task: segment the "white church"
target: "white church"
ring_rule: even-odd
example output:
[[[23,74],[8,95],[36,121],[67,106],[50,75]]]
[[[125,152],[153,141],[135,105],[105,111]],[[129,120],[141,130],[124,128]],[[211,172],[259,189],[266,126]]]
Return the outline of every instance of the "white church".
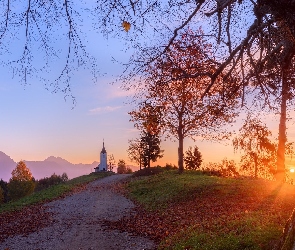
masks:
[[[108,170],[107,158],[107,154],[104,144],[104,140],[103,142],[103,147],[100,154],[100,163],[95,169],[94,167],[95,171],[95,172],[108,171],[109,169]]]

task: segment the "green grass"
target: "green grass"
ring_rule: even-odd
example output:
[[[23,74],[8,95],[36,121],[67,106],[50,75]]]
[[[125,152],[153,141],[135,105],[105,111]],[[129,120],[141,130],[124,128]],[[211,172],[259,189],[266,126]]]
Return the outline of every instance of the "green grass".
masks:
[[[81,177],[74,178],[64,183],[52,186],[48,188],[41,191],[37,192],[13,202],[6,203],[0,205],[0,213],[13,211],[22,209],[24,207],[31,205],[50,201],[62,196],[81,186],[97,179],[103,178],[107,176],[111,175],[111,173],[92,173],[92,174],[80,176]]]
[[[166,171],[157,175],[137,178],[128,183],[127,189],[131,198],[139,203],[148,211],[158,215],[162,218],[160,223],[161,227],[165,227],[169,233],[165,235],[161,232],[157,233],[157,226],[152,230],[161,241],[159,249],[208,249],[212,250],[271,249],[278,241],[281,235],[285,224],[295,206],[295,186],[258,179],[241,179],[214,177],[203,175],[198,172],[186,172],[180,175],[175,171]]]
[[[218,189],[219,181],[217,181],[221,178],[215,177],[209,177],[209,176],[200,174],[200,172],[190,173],[178,174],[176,170],[172,170],[170,171],[166,171],[157,175],[139,178],[132,181],[128,184],[128,188],[130,193],[130,197],[136,200],[148,210],[163,209],[167,207],[171,203],[175,203],[180,202],[184,200],[190,199],[197,193],[205,195],[205,193],[210,192],[214,189]]]

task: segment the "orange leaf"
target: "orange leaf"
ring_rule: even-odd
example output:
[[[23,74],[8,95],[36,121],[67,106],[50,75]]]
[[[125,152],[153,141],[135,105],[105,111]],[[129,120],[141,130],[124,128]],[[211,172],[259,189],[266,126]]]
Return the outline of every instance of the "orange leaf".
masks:
[[[129,22],[125,21],[123,21],[122,26],[127,33],[130,29],[131,25]]]

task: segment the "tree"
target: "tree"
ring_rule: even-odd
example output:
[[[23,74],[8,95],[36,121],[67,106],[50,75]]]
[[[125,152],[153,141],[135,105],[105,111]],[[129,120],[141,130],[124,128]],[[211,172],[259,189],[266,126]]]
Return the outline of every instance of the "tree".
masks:
[[[17,165],[15,169],[11,172],[12,176],[10,179],[10,180],[21,181],[31,181],[33,178],[31,171],[27,167],[24,161],[20,161]]]
[[[68,181],[69,178],[68,177],[67,173],[64,172],[61,176],[62,181],[64,182]]]
[[[0,46],[1,56],[12,54],[10,62],[5,61],[4,65],[12,68],[14,77],[18,77],[26,85],[33,76],[41,76],[47,73],[47,79],[41,79],[44,82],[50,81],[45,88],[53,88],[53,92],[63,91],[66,96],[72,96],[74,101],[71,91],[71,77],[77,69],[81,68],[90,67],[94,72],[96,64],[95,60],[87,51],[85,47],[86,42],[83,36],[82,25],[82,16],[87,15],[85,8],[79,4],[75,4],[67,0],[61,2],[56,0],[44,1],[23,1],[15,5],[9,0],[1,5],[0,10],[1,14],[0,25],[1,29],[0,34]],[[63,61],[63,65],[59,70],[59,74],[52,74],[50,68],[59,60]],[[56,78],[50,80],[50,75],[56,75]],[[61,48],[61,44],[65,45],[65,48]]]
[[[186,152],[186,157],[185,155],[184,160],[186,167],[186,169],[193,170],[199,169],[201,165],[202,161],[202,156],[197,146],[193,147],[195,148],[189,147],[188,150]]]
[[[144,144],[141,141],[140,139],[135,139],[133,140],[129,140],[129,146],[127,150],[129,159],[133,162],[134,162],[138,163],[141,170],[143,162]]]
[[[16,200],[20,198],[31,194],[34,190],[35,186],[35,182],[33,177],[30,171],[26,166],[26,165],[24,161],[20,161],[12,172],[12,176],[9,181],[8,186],[8,193],[9,199],[14,200]]]
[[[137,77],[145,72],[145,66],[151,63],[170,48],[183,29],[189,26],[195,28],[201,16],[208,29],[204,37],[209,37],[215,49],[217,67],[213,70],[209,69],[206,73],[211,80],[204,92],[204,95],[209,93],[213,86],[219,84],[217,80],[222,74],[225,78],[231,75],[234,71],[238,71],[243,80],[239,86],[244,91],[254,77],[259,78],[266,69],[273,69],[279,64],[282,69],[282,78],[284,83],[285,74],[295,54],[295,19],[294,14],[295,4],[294,0],[255,0],[251,1],[241,0],[204,0],[188,1],[178,0],[172,1],[122,0],[98,1],[93,5],[82,8],[80,2],[49,0],[51,1],[26,1],[14,6],[11,1],[7,0],[0,8],[2,15],[0,36],[1,48],[1,55],[7,53],[19,53],[15,59],[5,64],[13,67],[15,74],[20,76],[23,81],[27,83],[27,78],[35,73],[36,75],[50,65],[49,61],[59,57],[59,50],[56,46],[56,39],[60,39],[61,35],[53,33],[60,27],[64,28],[63,37],[68,41],[65,56],[65,67],[61,68],[61,73],[53,83],[55,90],[62,89],[66,95],[71,95],[70,77],[76,68],[84,67],[89,59],[95,71],[96,65],[95,61],[87,52],[83,42],[83,12],[94,14],[93,20],[98,21],[97,29],[107,35],[112,32],[129,41],[137,53],[131,57],[129,63],[125,64],[130,75],[122,77],[128,82],[133,77]],[[278,172],[284,171],[284,143],[286,135],[284,127],[284,116],[282,110],[282,120],[279,127]],[[33,61],[40,52],[43,52],[45,65],[40,70],[36,66],[40,60]],[[21,50],[14,50],[15,46],[8,47],[15,41],[23,41]],[[262,90],[266,87],[263,82],[259,80]],[[191,73],[183,71],[183,78]],[[121,35],[128,30],[128,36]],[[197,77],[201,74],[195,74],[191,77]],[[65,85],[60,86],[61,82]]]
[[[117,173],[119,174],[123,174],[127,172],[127,169],[125,161],[121,159],[119,159],[118,164]]]
[[[147,47],[147,41],[135,43],[140,52],[131,59],[130,73],[127,81],[140,73],[144,74],[145,65],[150,64],[169,49],[181,34],[182,30],[189,26],[194,28],[200,16],[204,22],[208,22],[208,32],[203,36],[210,37],[215,50],[217,66],[213,71],[209,70],[205,73],[211,80],[203,94],[208,94],[214,85],[219,85],[217,79],[222,74],[226,78],[236,71],[242,78],[239,89],[245,93],[256,77],[258,83],[255,87],[259,88],[266,99],[269,99],[268,85],[262,79],[266,71],[276,71],[279,65],[280,80],[274,83],[271,88],[281,89],[280,107],[279,142],[277,153],[277,180],[284,180],[285,166],[284,154],[286,145],[286,103],[289,99],[286,80],[295,54],[295,32],[294,28],[295,22],[294,12],[295,2],[291,0],[266,0],[247,1],[243,0],[225,0],[217,1],[213,0],[187,1],[174,1],[166,5],[160,1],[151,2],[147,1],[127,2],[122,0],[120,7],[112,2],[106,7],[110,13],[124,13],[124,18],[128,20],[134,29],[134,34],[138,31],[143,33],[147,29],[147,25],[151,25],[154,31],[153,35],[155,43]],[[164,23],[155,21],[160,17],[170,21]],[[183,77],[189,76],[191,72],[183,71]],[[197,77],[201,74],[193,74],[192,77]],[[247,97],[243,94],[243,101]],[[144,26],[146,20],[150,21]],[[169,22],[175,25],[167,25]],[[178,15],[174,13],[184,13]]]
[[[150,164],[151,160],[153,162],[157,161],[158,158],[162,158],[164,150],[161,150],[160,147],[160,142],[161,142],[158,135],[156,134],[152,134],[149,132],[147,132],[143,131],[142,133],[140,142],[141,142],[143,148],[142,159],[142,163],[144,167],[146,167],[150,168]]]
[[[4,203],[4,191],[0,185],[0,204]]]
[[[271,111],[274,111],[279,114],[280,118],[279,119],[278,142],[276,154],[276,158],[277,160],[276,165],[277,165],[275,174],[276,180],[281,181],[285,181],[286,177],[285,170],[285,155],[287,151],[288,146],[287,139],[287,125],[288,107],[294,105],[295,87],[294,75],[295,65],[295,58],[292,58],[290,62],[287,65],[278,58],[275,57],[267,63],[272,67],[266,67],[262,73],[254,76],[252,85],[260,87],[260,92],[255,98],[259,100],[264,99],[268,107],[270,107]],[[276,28],[274,28],[278,37],[285,36],[281,29]],[[277,44],[277,37],[272,37],[271,43]],[[269,35],[265,34],[266,38]]]
[[[109,160],[109,167],[110,171],[113,171],[113,167],[115,164],[115,159],[112,153],[108,158]]]
[[[241,157],[242,169],[253,169],[253,175],[256,179],[259,174],[263,173],[274,174],[274,164],[276,148],[276,145],[270,141],[269,137],[272,135],[271,131],[257,118],[252,118],[248,113],[248,115],[242,126],[239,131],[239,135],[233,139],[233,144],[235,151],[240,150],[246,153]]]
[[[179,171],[182,172],[184,168],[183,163],[183,144],[184,138],[189,137],[193,139],[199,136],[210,139],[216,139],[221,131],[224,125],[232,122],[236,114],[234,109],[238,103],[239,92],[234,91],[237,87],[238,78],[228,78],[225,82],[222,77],[218,78],[219,85],[215,85],[211,90],[210,94],[205,97],[203,95],[210,80],[206,72],[210,70],[214,71],[216,66],[208,55],[212,54],[210,44],[205,42],[202,37],[203,33],[201,29],[196,32],[188,30],[179,37],[165,52],[146,68],[146,79],[139,94],[136,98],[144,101],[138,104],[138,110],[133,110],[130,114],[137,127],[144,126],[148,126],[169,136],[177,139],[179,143],[178,152],[178,163]]]
[[[157,0],[153,1],[141,0],[135,1],[123,0],[97,1],[92,5],[84,6],[80,3],[67,0],[61,1],[54,0],[48,1],[25,1],[15,6],[8,0],[1,5],[0,10],[2,14],[0,39],[3,51],[7,50],[7,44],[12,44],[13,40],[23,41],[23,49],[19,52],[19,59],[11,62],[24,79],[34,70],[34,56],[39,52],[44,52],[45,61],[48,66],[48,59],[57,58],[58,50],[55,45],[56,39],[62,37],[67,40],[66,64],[58,80],[64,77],[70,89],[68,78],[73,71],[73,67],[85,66],[88,59],[83,42],[83,26],[89,27],[88,23],[83,25],[86,19],[92,18],[98,31],[102,32],[107,35],[112,32],[124,39],[131,41],[134,48],[147,53],[139,53],[139,58],[133,57],[132,62],[143,65],[167,50],[183,29],[189,25],[193,27],[197,24],[197,20],[202,16],[202,20],[209,23],[207,36],[215,41],[217,52],[220,56],[219,66],[209,75],[213,82],[221,72],[225,70],[230,73],[232,68],[239,67],[242,72],[246,62],[256,74],[265,67],[267,62],[276,57],[287,63],[294,55],[295,18],[293,14],[295,3],[291,0],[258,0],[254,1],[238,0],[206,0],[189,1],[177,0],[168,2]],[[277,37],[276,30],[280,30],[285,36],[280,36],[276,43],[269,42],[273,37]],[[54,33],[58,27],[63,27],[63,36]],[[122,35],[124,31],[128,31],[128,36]],[[153,41],[149,50],[149,41]],[[256,53],[258,47],[262,53]],[[137,70],[129,69],[137,74]],[[266,30],[269,35],[264,37]],[[209,83],[207,92],[211,87]],[[240,32],[242,27],[245,32]],[[158,21],[162,19],[167,22]]]
[[[4,201],[3,199],[4,203],[8,202],[8,183],[1,179],[0,182],[0,188],[2,188]]]

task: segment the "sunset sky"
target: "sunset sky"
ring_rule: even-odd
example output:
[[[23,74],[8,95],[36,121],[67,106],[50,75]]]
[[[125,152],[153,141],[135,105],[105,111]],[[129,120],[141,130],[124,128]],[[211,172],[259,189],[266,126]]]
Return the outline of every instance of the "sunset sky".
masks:
[[[132,90],[128,93],[120,88],[120,82],[110,85],[123,70],[121,64],[113,62],[112,57],[121,62],[126,62],[133,51],[126,51],[122,40],[115,38],[107,39],[96,33],[88,32],[87,50],[98,59],[97,67],[101,74],[97,82],[93,82],[90,70],[80,70],[73,75],[71,79],[72,94],[76,99],[76,105],[73,107],[71,97],[65,100],[63,92],[53,93],[51,89],[47,90],[44,82],[37,77],[32,77],[25,86],[18,77],[13,77],[13,70],[8,66],[0,66],[1,79],[0,84],[0,113],[2,118],[0,125],[0,150],[17,162],[21,160],[43,160],[49,156],[59,156],[73,163],[91,163],[99,160],[99,155],[104,139],[107,152],[114,155],[116,162],[122,158],[129,164],[136,165],[129,161],[127,156],[128,140],[138,136],[138,132],[129,121],[130,117],[127,113],[132,108],[128,102],[127,96],[132,95]],[[238,159],[238,155],[234,154],[231,145],[231,141],[219,143],[194,141],[187,139],[185,143],[185,151],[189,146],[198,145],[206,163],[210,161],[216,162],[226,157],[230,159]],[[163,141],[164,157],[154,164],[161,164],[170,163],[177,164],[177,142]],[[61,60],[57,61],[49,73],[43,76],[54,81],[54,76],[59,74],[64,64],[64,59],[61,55]],[[278,125],[275,116],[269,115],[265,121],[276,137]],[[292,130],[293,125],[289,124],[289,136],[294,137]],[[2,61],[10,60],[9,54],[5,59],[2,55]],[[240,126],[240,122],[234,126],[237,131]],[[21,43],[15,43],[16,49]],[[66,44],[57,44],[62,47]]]
[[[64,99],[64,93],[53,93],[45,88],[45,83],[34,79],[29,80],[29,84],[25,85],[19,81],[19,78],[12,78],[13,74],[10,68],[1,67],[0,104],[1,119],[0,142],[0,150],[7,154],[15,161],[26,160],[43,160],[49,156],[59,156],[73,163],[91,163],[99,158],[99,153],[102,147],[102,141],[105,140],[105,144],[108,154],[113,154],[116,161],[123,159],[130,164],[127,156],[128,140],[138,136],[138,132],[129,121],[130,117],[127,113],[132,108],[128,101],[127,96],[133,94],[120,89],[120,83],[110,84],[122,70],[120,65],[112,62],[112,57],[122,61],[128,60],[128,54],[122,51],[120,40],[99,38],[91,48],[96,54],[99,60],[100,71],[108,74],[98,78],[97,83],[93,82],[91,73],[87,70],[82,70],[76,73],[71,80],[72,88],[72,93],[76,99],[76,105],[73,107],[71,98]],[[232,150],[216,143],[198,143],[205,160],[219,160],[228,155],[232,155]],[[177,164],[177,142],[163,141],[162,146],[165,151],[164,156],[158,163],[162,164],[169,163]],[[195,144],[190,140],[185,140],[185,148]]]

